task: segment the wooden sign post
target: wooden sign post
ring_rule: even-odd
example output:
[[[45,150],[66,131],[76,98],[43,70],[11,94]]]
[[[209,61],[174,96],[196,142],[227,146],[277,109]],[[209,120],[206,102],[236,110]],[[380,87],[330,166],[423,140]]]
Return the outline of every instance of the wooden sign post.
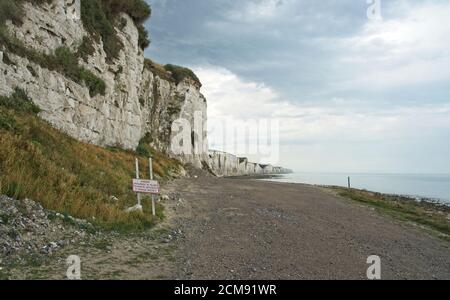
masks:
[[[139,162],[137,157],[135,161],[136,163],[136,179],[139,179],[140,178],[139,171]],[[138,206],[141,207],[141,195],[138,191],[137,193],[137,196]]]
[[[139,162],[137,157],[136,160],[136,179],[133,179],[132,184],[133,192],[137,193],[137,200],[138,202],[137,207],[142,210],[141,199],[141,194],[150,194],[152,202],[152,215],[154,216],[156,215],[155,196],[160,193],[160,187],[158,182],[153,179],[153,174],[152,159],[150,156],[149,161],[149,170],[150,180],[140,179],[139,172]]]
[[[149,157],[149,166],[150,180],[153,180],[153,172],[152,161],[152,157]],[[156,214],[155,201],[154,194],[151,195],[152,205],[152,215],[155,216]]]

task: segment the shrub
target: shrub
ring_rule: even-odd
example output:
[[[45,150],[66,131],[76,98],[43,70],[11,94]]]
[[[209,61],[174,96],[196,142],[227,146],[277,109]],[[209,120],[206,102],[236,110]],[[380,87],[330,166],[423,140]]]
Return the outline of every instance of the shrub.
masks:
[[[142,24],[138,24],[137,27],[139,34],[139,40],[138,42],[140,47],[143,49],[147,48],[150,44],[150,41],[148,32]]]
[[[93,42],[92,38],[88,36],[84,36],[81,44],[79,45],[77,53],[78,57],[82,58],[86,63],[88,58],[88,57],[94,54],[95,52],[95,47],[93,46]]]
[[[163,67],[168,71],[171,72],[177,84],[181,82],[183,80],[188,77],[192,79],[201,86],[201,83],[199,79],[192,70],[191,70],[187,68],[174,65],[170,64],[168,64]]]
[[[141,24],[149,18],[151,14],[151,9],[149,5],[143,0],[130,0],[126,1],[120,0],[101,0],[104,8],[108,16],[114,16],[122,12],[127,14],[132,17],[135,22]]]
[[[63,67],[63,68],[67,70],[67,73],[75,75],[78,72],[74,69],[78,66],[77,57],[73,54],[69,48],[65,47],[60,47],[55,50],[55,55],[56,63]]]
[[[145,58],[144,63],[145,68],[149,70],[154,74],[155,74],[161,78],[162,79],[164,79],[168,81],[174,81],[174,79],[170,73],[165,69],[163,65],[158,64],[147,58]]]
[[[3,26],[0,26],[0,41],[6,48],[10,52],[22,57],[24,57],[44,68],[60,72],[71,79],[80,84],[84,84],[89,88],[90,96],[95,96],[99,94],[105,95],[106,86],[105,82],[88,70],[82,67],[78,63],[78,54],[72,53],[70,49],[66,47],[61,47],[55,50],[55,55],[48,55],[40,53],[33,49],[27,47],[19,40],[11,36]]]
[[[106,89],[106,85],[104,81],[96,76],[88,70],[82,67],[78,64],[77,56],[70,51],[67,47],[60,47],[55,50],[55,60],[61,71],[76,82],[83,82],[88,87],[91,96],[95,96],[99,94],[104,95]]]
[[[122,12],[131,16],[138,27],[139,35],[139,44],[144,50],[150,43],[148,33],[142,24],[146,19],[150,17],[151,10],[147,3],[142,0],[131,0],[127,1],[119,0],[81,0],[81,17],[86,30],[98,38],[102,39],[104,45],[104,49],[110,60],[118,57],[119,53],[123,46],[116,34],[115,27],[123,23],[117,16]]]
[[[98,0],[81,0],[81,18],[84,26],[87,31],[92,35],[97,38],[101,38],[103,42],[105,51],[109,59],[117,58],[119,53],[122,46],[115,32],[114,27],[111,21],[105,13],[102,2]]]
[[[24,1],[41,4],[42,3],[51,3],[52,0],[0,0],[0,25],[4,24],[7,20],[11,20],[14,24],[19,25],[21,24],[24,15],[23,4]]]
[[[9,97],[1,96],[0,97],[0,106],[16,110],[16,111],[27,112],[36,114],[40,112],[40,111],[39,107],[34,104],[29,98],[23,90],[18,88],[15,88],[14,92]]]
[[[5,23],[7,20],[11,20],[14,24],[20,24],[24,13],[22,5],[22,1],[14,0],[0,0],[0,25]]]
[[[4,129],[8,130],[13,131],[17,130],[17,124],[15,118],[7,111],[0,108],[0,129]],[[0,100],[1,102],[1,98],[0,96]]]
[[[148,157],[152,156],[152,150],[150,146],[153,140],[150,134],[146,134],[139,142],[139,144],[136,150],[136,152],[140,155],[142,155]]]
[[[106,86],[105,82],[101,79],[99,78],[89,71],[83,68],[79,69],[80,74],[80,78],[85,84],[88,88],[91,96],[94,96],[99,94],[103,95],[105,94]]]

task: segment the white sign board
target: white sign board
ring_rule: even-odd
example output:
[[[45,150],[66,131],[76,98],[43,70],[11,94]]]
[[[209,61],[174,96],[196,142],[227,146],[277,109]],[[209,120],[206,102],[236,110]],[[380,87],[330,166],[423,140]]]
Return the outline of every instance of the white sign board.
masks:
[[[133,179],[133,192],[145,194],[159,194],[160,192],[160,187],[158,182],[153,180],[147,180]]]

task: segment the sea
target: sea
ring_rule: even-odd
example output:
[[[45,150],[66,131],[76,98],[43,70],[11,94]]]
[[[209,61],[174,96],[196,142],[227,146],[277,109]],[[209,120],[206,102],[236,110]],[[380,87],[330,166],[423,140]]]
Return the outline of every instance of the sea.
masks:
[[[268,180],[275,181],[293,183],[302,183],[316,185],[328,185],[348,187],[348,177],[350,177],[351,188],[362,189],[375,192],[407,196],[419,199],[424,198],[448,204],[450,205],[450,174],[375,174],[355,173],[351,174],[337,173],[304,173],[301,172],[278,176]]]

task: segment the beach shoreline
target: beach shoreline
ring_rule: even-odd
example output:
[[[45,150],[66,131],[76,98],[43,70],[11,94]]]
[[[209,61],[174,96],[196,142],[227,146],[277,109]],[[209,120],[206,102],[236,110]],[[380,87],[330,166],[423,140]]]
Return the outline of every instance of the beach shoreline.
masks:
[[[264,180],[269,180],[281,182],[301,183],[322,186],[327,186],[348,187],[350,177],[350,184],[351,188],[370,191],[393,196],[398,196],[412,198],[418,201],[423,201],[435,203],[450,204],[450,174],[395,174],[361,173],[325,173],[303,172],[288,174],[271,178],[261,178]]]

